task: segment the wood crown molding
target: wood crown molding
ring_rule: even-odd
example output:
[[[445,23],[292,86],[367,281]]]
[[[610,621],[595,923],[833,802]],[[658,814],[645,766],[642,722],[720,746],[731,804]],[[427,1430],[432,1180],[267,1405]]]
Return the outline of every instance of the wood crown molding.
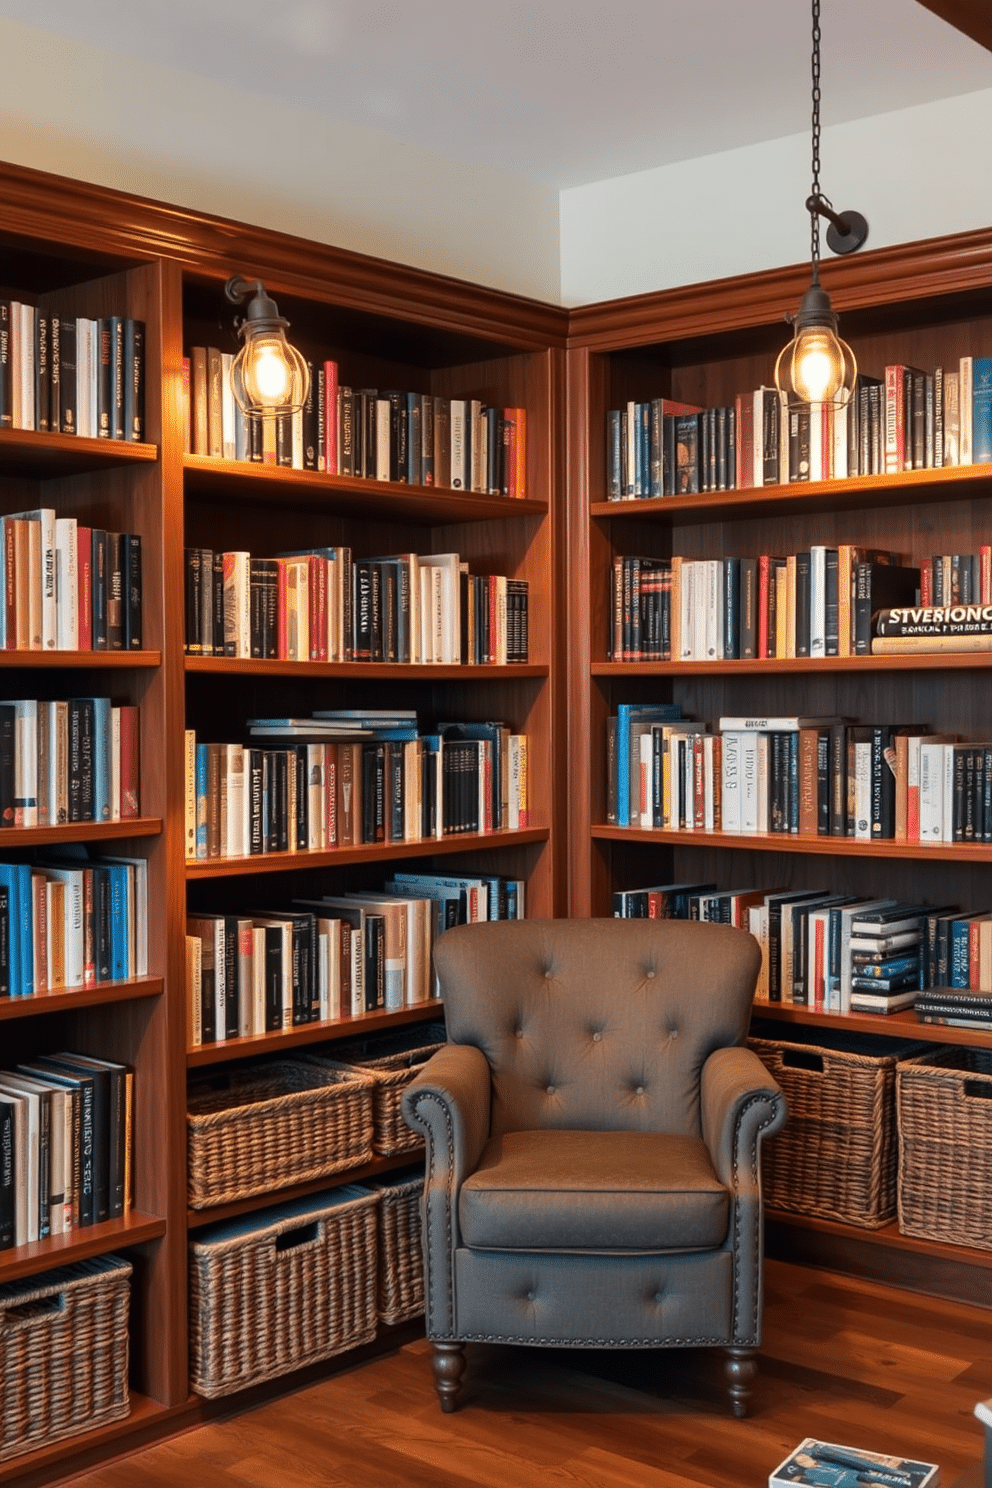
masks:
[[[569,321],[569,346],[606,350],[621,346],[628,347],[781,322],[787,310],[795,311],[811,277],[808,263],[609,301],[571,310]],[[992,288],[992,229],[981,229],[961,234],[903,244],[821,262],[821,277],[837,311]]]
[[[992,9],[986,0],[917,0],[922,6],[987,49],[992,50]]]
[[[236,272],[261,275],[275,288],[322,301],[349,306],[491,340],[493,323],[500,325],[506,343],[522,350],[565,345],[568,311],[549,304],[271,230],[0,161],[0,195],[4,233],[50,244],[56,241],[78,252],[115,256],[131,262],[166,257],[219,281]]]

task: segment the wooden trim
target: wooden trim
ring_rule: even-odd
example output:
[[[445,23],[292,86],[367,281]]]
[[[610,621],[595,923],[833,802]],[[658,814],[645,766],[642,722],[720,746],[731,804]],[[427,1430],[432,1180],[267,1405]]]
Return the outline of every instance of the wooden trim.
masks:
[[[801,675],[813,673],[973,670],[983,670],[992,667],[992,652],[920,653],[852,657],[770,658],[751,660],[716,660],[712,662],[596,662],[591,665],[592,676],[618,678],[646,676],[686,677],[726,675]]]
[[[271,1053],[316,1042],[363,1037],[373,1032],[413,1026],[420,1022],[443,1019],[444,1007],[440,1000],[432,1000],[422,1004],[313,1023],[287,1030],[231,1039],[223,1042],[196,1046],[187,1050],[187,1067],[211,1066],[264,1053]]]
[[[54,1266],[59,1266],[159,1238],[166,1233],[166,1220],[136,1211],[126,1216],[22,1245],[0,1255],[0,1283],[40,1273]]]
[[[570,311],[568,345],[607,350],[723,333],[735,329],[782,323],[785,311],[795,309],[810,280],[809,264],[803,264],[608,301]],[[992,264],[992,229],[984,228],[965,233],[901,244],[822,263],[821,278],[837,311],[988,289]]]
[[[264,874],[303,868],[307,870],[366,862],[388,862],[406,858],[439,857],[482,849],[488,850],[548,841],[550,834],[548,828],[529,828],[520,830],[503,830],[482,834],[469,834],[391,843],[362,844],[319,851],[272,853],[236,858],[216,858],[186,862],[186,878],[190,880]]]
[[[213,1223],[271,1207],[311,1194],[410,1168],[423,1170],[423,1153],[416,1151],[390,1156],[375,1156],[369,1161],[346,1170],[267,1192],[261,1195],[257,1194],[200,1210],[189,1209],[187,1215],[187,1227],[189,1231],[201,1229]]]
[[[753,1004],[752,1018],[786,1024],[838,1029],[879,1036],[973,1047],[989,1048],[990,1030],[981,1027],[965,1028],[919,1022],[912,1009],[884,1015],[858,1012],[828,1012],[805,1006],[761,1001]],[[783,1028],[779,1035],[782,1039],[789,1040],[788,1028]]]
[[[164,977],[151,975],[117,982],[99,982],[89,986],[38,991],[29,996],[0,999],[0,1021],[35,1016],[46,1013],[73,1011],[78,1008],[132,1000],[161,995],[164,990]]]
[[[870,857],[882,859],[908,859],[922,863],[947,861],[992,865],[992,845],[939,843],[927,844],[890,839],[866,841],[849,837],[809,836],[781,833],[753,834],[711,831],[675,831],[663,829],[624,828],[610,825],[595,825],[591,834],[595,840],[662,844],[686,848],[718,846],[722,849],[753,850],[767,852],[808,854],[831,857]]]
[[[282,659],[238,659],[214,656],[186,656],[185,671],[191,673],[309,678],[370,679],[385,681],[414,681],[421,682],[454,681],[498,682],[547,679],[550,668],[542,664],[472,665],[426,665],[406,663],[355,662],[327,663],[308,661],[299,662]],[[283,745],[291,745],[293,740],[277,741]],[[326,742],[336,742],[332,736]]]
[[[929,11],[987,49],[992,51],[992,14],[986,0],[917,0]]]
[[[439,329],[469,334],[527,349],[542,350],[550,344],[564,346],[569,314],[559,307],[264,228],[1,162],[0,185],[4,233],[131,260],[172,259],[220,282],[235,272],[263,275],[271,288],[291,289],[311,299],[342,304]]]

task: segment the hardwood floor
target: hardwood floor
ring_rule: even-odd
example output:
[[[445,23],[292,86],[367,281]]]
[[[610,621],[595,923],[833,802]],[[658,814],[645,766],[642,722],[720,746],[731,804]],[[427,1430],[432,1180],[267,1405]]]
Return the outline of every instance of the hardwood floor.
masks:
[[[721,1357],[716,1351],[599,1353],[471,1346],[460,1411],[442,1417],[434,1395],[426,1343],[421,1341],[246,1412],[212,1423],[71,1481],[80,1488],[339,1488],[670,1488],[691,1483],[716,1488],[764,1488],[770,1471],[805,1434],[938,1462],[947,1488],[982,1454],[982,1435],[972,1406],[992,1393],[992,1313],[776,1262],[767,1262],[765,1341],[751,1416],[741,1423],[731,1417],[723,1387]]]

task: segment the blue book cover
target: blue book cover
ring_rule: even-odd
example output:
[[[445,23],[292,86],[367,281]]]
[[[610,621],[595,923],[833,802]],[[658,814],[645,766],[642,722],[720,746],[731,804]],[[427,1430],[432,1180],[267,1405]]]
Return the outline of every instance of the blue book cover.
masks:
[[[405,481],[409,484],[418,486],[421,482],[421,454],[422,440],[420,430],[421,408],[421,394],[408,391],[405,395],[407,425]]]
[[[955,988],[967,989],[969,985],[970,971],[970,925],[967,919],[954,919],[951,925],[950,962],[950,985]]]
[[[195,762],[196,822],[196,858],[206,858],[208,854],[207,823],[208,779],[208,745],[198,743],[196,747]]]
[[[679,720],[682,716],[680,704],[637,705],[633,704],[619,704],[617,711],[617,822],[621,825],[629,825],[631,817],[630,808],[630,724],[635,721],[667,722]]]
[[[972,463],[992,463],[992,357],[974,357],[972,367],[973,385]]]
[[[130,973],[129,940],[130,906],[129,877],[127,864],[109,862],[104,865],[108,870],[110,881],[110,981],[127,980]]]
[[[650,484],[650,403],[637,403],[636,408],[636,420],[637,440],[635,478],[635,495],[642,498],[649,496]]]
[[[14,996],[23,996],[23,989],[21,985],[20,884],[20,869],[22,865],[0,864],[0,885],[7,893],[9,937],[8,946],[8,961],[9,995]]]
[[[109,697],[92,697],[94,714],[93,729],[93,773],[94,807],[93,820],[98,821],[109,821],[111,817],[110,788],[111,720],[111,703]]]

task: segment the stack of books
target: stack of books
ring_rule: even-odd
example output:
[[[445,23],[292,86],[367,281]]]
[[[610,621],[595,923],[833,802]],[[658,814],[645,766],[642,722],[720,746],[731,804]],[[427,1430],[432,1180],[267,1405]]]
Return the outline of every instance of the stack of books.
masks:
[[[939,986],[928,988],[918,995],[915,1004],[916,1018],[921,1022],[957,1027],[970,1027],[981,1028],[992,1035],[992,993],[985,992],[963,991],[956,988]]]

